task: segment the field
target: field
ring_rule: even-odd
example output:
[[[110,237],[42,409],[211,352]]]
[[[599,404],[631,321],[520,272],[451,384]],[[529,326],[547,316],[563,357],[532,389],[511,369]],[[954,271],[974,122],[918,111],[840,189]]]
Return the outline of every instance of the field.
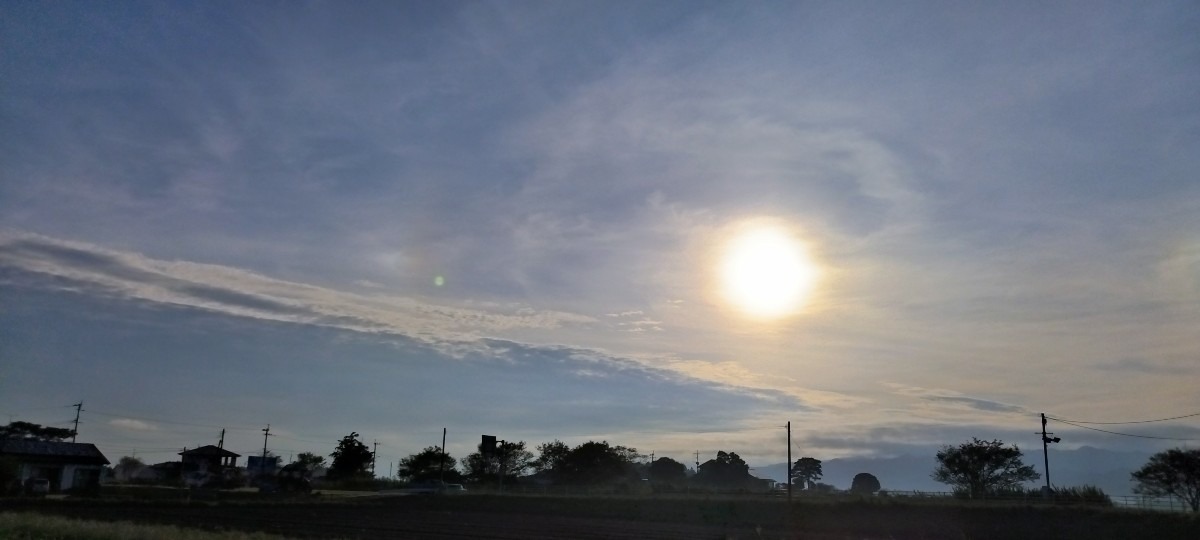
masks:
[[[226,501],[111,500],[10,500],[3,503],[5,509],[103,521],[122,521],[216,531],[258,532],[300,538],[529,539],[573,538],[584,539],[713,539],[800,538],[820,540],[881,539],[1049,539],[1200,538],[1200,520],[1191,515],[1094,508],[964,504],[933,505],[883,501],[804,501],[788,506],[785,501],[741,498],[555,497],[469,495],[460,497],[324,498],[293,500],[254,500],[243,497]]]
[[[214,532],[159,525],[145,525],[128,522],[106,522],[72,519],[44,514],[0,512],[0,538],[8,540],[58,540],[65,539],[88,540],[155,540],[167,538],[179,540],[282,540],[282,537],[256,533],[230,532]]]

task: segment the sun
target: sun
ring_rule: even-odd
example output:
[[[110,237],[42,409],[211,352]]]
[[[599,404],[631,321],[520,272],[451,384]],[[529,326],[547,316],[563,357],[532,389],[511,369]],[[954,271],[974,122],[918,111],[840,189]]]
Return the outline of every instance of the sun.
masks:
[[[722,295],[731,304],[748,316],[764,319],[776,319],[796,313],[804,306],[814,289],[819,275],[818,269],[803,243],[793,236],[788,229],[780,225],[755,224],[742,227],[730,237],[720,256],[719,278]]]

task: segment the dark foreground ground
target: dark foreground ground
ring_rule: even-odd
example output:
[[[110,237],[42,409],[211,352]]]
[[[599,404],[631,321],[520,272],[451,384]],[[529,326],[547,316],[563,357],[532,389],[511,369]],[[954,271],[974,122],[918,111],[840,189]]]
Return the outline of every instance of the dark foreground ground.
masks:
[[[784,501],[734,499],[572,498],[471,495],[458,497],[426,497],[366,498],[338,501],[317,500],[202,502],[103,500],[0,501],[0,509],[42,512],[83,519],[165,524],[214,530],[258,531],[303,538],[515,539],[742,539],[775,538],[828,540],[873,539],[915,540],[1020,539],[1114,539],[1141,538],[1194,540],[1200,538],[1200,521],[1196,516],[1081,507],[1006,506],[957,504],[937,505],[868,501],[798,502],[789,507]]]

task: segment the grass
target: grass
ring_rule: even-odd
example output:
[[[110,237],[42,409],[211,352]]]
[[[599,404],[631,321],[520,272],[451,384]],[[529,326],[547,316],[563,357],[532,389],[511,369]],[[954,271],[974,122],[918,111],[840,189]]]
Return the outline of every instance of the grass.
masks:
[[[129,522],[105,522],[78,520],[33,513],[0,512],[0,538],[10,540],[154,540],[166,538],[186,540],[275,540],[283,537],[259,533],[227,532],[213,532],[169,526],[136,524]]]
[[[264,514],[283,515],[292,512],[336,525],[403,515],[522,516],[535,521],[539,516],[757,529],[792,537],[1009,540],[1053,539],[1122,540],[1127,538],[1200,539],[1200,515],[1141,511],[1093,505],[1006,502],[1001,504],[941,497],[926,500],[895,497],[811,498],[788,505],[784,500],[727,496],[563,497],[496,495],[469,495],[452,497],[329,497],[207,501],[103,499],[5,501],[30,511],[66,514],[90,512],[95,516],[120,515],[123,510],[151,509],[134,515],[154,515],[183,524],[198,515],[218,522],[224,517],[253,517],[260,508]],[[186,530],[165,529],[139,536],[132,533],[96,534],[15,534],[0,521],[0,538],[177,538]],[[272,537],[197,532],[192,538],[267,538]],[[271,529],[286,534],[287,528]]]

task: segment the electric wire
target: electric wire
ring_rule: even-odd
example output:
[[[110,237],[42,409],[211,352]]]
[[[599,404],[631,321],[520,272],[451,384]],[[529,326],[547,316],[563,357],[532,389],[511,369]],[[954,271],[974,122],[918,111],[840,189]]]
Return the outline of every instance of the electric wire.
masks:
[[[1146,420],[1119,422],[1093,422],[1074,420],[1065,420],[1047,415],[1047,418],[1066,423],[1101,425],[1115,425],[1136,424],[1160,422],[1195,417],[1200,416],[1199,412],[1190,414],[1166,418]]]
[[[1140,438],[1162,440],[1185,441],[1200,441],[1200,439],[1163,437],[1146,435],[1141,435],[1117,432],[1076,424],[1072,422],[1059,419],[1054,419],[1056,421],[1076,427],[1116,435]],[[1049,415],[1047,418],[1050,419]]]

